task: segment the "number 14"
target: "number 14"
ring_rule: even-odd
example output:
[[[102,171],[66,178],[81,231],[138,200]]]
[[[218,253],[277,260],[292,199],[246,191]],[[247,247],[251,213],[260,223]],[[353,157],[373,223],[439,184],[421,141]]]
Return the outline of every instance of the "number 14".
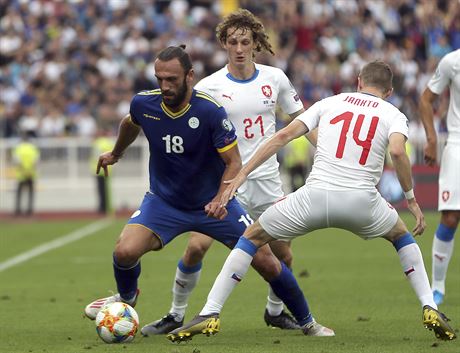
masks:
[[[353,129],[353,138],[356,144],[362,147],[363,149],[360,157],[359,164],[364,165],[366,163],[375,133],[379,121],[379,117],[375,116],[372,118],[367,135],[366,140],[360,140],[359,135],[365,117],[364,114],[359,114]],[[337,149],[336,153],[336,157],[340,159],[343,157],[344,150],[347,138],[347,134],[350,128],[351,123],[354,115],[353,112],[348,111],[337,116],[329,122],[332,124],[336,124],[343,121],[343,124]]]

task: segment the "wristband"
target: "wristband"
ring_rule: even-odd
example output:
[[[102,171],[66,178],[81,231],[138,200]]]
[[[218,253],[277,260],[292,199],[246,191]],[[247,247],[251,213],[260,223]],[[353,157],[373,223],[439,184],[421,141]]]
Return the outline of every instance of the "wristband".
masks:
[[[415,197],[414,192],[414,190],[412,189],[408,190],[410,191],[404,192],[404,195],[407,200],[412,199]]]

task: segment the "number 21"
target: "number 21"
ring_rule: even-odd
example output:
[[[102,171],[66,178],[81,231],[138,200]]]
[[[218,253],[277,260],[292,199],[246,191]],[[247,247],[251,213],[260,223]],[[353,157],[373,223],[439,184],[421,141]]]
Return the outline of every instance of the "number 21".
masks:
[[[353,129],[353,138],[357,145],[361,146],[363,150],[361,154],[359,163],[364,166],[367,160],[372,143],[372,139],[374,138],[376,129],[380,118],[376,116],[372,117],[366,139],[364,140],[359,139],[359,134],[365,117],[364,114],[359,114]],[[343,121],[343,124],[336,153],[336,157],[340,159],[343,157],[344,150],[347,138],[347,134],[350,128],[351,122],[353,118],[353,112],[347,111],[337,116],[329,122],[332,124],[336,124]]]
[[[250,118],[247,118],[242,121],[245,125],[245,135],[246,139],[251,139],[256,135],[248,130],[254,125],[258,124],[260,129],[260,135],[264,137],[264,129],[263,120],[261,115],[259,115],[254,121]]]

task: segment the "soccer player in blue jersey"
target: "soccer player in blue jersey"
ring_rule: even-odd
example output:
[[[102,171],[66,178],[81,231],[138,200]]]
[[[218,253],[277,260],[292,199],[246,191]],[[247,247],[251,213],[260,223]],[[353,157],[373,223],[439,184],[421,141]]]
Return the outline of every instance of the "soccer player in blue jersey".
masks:
[[[225,17],[216,29],[216,37],[227,54],[228,62],[221,69],[199,81],[194,88],[210,95],[225,108],[228,118],[235,127],[238,138],[238,148],[244,165],[265,140],[271,137],[276,131],[278,107],[292,119],[304,111],[303,105],[294,87],[284,72],[278,68],[254,62],[256,53],[265,52],[274,55],[268,36],[261,21],[249,11],[245,9],[238,9]],[[183,325],[189,298],[198,282],[201,274],[203,258],[213,242],[212,238],[196,232],[190,232],[187,247],[176,269],[172,289],[172,302],[168,313],[161,318],[143,326],[140,333],[145,336],[166,334]],[[277,158],[273,156],[253,172],[246,183],[239,188],[237,199],[252,219],[247,219],[247,224],[256,219],[270,206],[284,196]],[[284,329],[299,329],[297,322],[284,309],[283,302],[269,289],[264,315],[264,320],[267,325]],[[269,244],[275,255],[289,267],[292,267],[292,253],[289,241],[276,241]]]
[[[228,119],[224,108],[208,95],[192,88],[194,73],[189,55],[184,51],[185,46],[167,48],[161,52],[155,62],[155,73],[160,89],[139,93],[132,100],[129,114],[121,122],[116,143],[112,151],[102,154],[99,159],[97,170],[103,169],[107,175],[107,167],[116,163],[142,130],[149,142],[150,152],[149,170],[150,174],[150,189],[146,194],[139,209],[132,215],[117,241],[113,255],[113,265],[118,294],[97,300],[85,306],[85,315],[93,320],[102,307],[110,303],[120,301],[135,305],[139,294],[137,283],[141,270],[140,258],[149,251],[161,249],[177,236],[188,231],[195,231],[209,235],[232,249],[245,230],[246,212],[235,199],[224,207],[219,203],[226,186],[223,182],[236,176],[242,165],[238,149],[234,126]],[[328,329],[317,323],[310,312],[303,294],[290,270],[274,256],[269,247],[265,246],[260,249],[254,257],[253,266],[270,285],[276,294],[287,306],[306,335],[323,335]],[[202,333],[213,334],[219,331],[220,322],[218,314],[210,314],[206,326],[202,328]],[[239,281],[239,274],[233,273],[234,281]]]

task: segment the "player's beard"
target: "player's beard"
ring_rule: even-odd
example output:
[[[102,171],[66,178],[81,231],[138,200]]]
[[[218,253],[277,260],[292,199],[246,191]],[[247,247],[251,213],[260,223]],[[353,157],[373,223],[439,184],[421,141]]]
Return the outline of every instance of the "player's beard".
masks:
[[[163,101],[166,106],[170,108],[176,108],[182,104],[187,94],[187,89],[186,78],[184,78],[182,85],[178,88],[177,92],[178,93],[173,96],[169,96],[167,97],[171,99],[168,101],[164,100],[164,94],[163,97]]]

